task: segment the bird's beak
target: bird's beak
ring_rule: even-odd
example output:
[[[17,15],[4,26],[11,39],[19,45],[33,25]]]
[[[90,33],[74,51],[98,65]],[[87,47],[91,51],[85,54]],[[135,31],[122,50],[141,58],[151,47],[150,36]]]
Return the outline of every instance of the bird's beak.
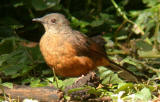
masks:
[[[31,20],[37,22],[42,22],[42,19],[40,18],[35,18]]]

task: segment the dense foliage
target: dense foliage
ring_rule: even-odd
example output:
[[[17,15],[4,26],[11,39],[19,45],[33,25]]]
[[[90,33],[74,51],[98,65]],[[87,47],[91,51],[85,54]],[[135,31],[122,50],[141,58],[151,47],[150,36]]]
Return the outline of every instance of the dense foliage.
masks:
[[[160,66],[160,45],[159,47],[160,39],[160,0],[121,0],[117,1],[111,0],[1,0],[0,3],[0,13],[1,11],[0,20],[0,85],[4,85],[12,88],[12,84],[22,84],[29,85],[33,87],[42,86],[46,86],[53,83],[53,75],[51,70],[45,63],[41,54],[39,50],[38,42],[40,38],[44,32],[43,26],[37,23],[33,23],[32,20],[33,18],[40,17],[46,14],[54,12],[59,12],[63,14],[68,18],[71,23],[72,28],[76,29],[84,33],[89,36],[102,35],[107,43],[105,46],[107,49],[108,56],[114,61],[135,73],[136,75],[140,76],[144,76],[148,79],[141,83],[136,84],[132,83],[127,83],[123,80],[118,77],[115,73],[102,67],[99,68],[99,75],[102,81],[101,84],[109,89],[107,90],[101,87],[97,89],[91,88],[94,94],[100,93],[96,97],[110,96],[114,100],[120,99],[127,100],[144,100],[142,101],[154,100],[158,97],[159,93],[158,93],[160,82],[159,84],[160,72],[159,68]],[[67,85],[72,83],[74,80],[69,78],[58,81],[62,88]]]

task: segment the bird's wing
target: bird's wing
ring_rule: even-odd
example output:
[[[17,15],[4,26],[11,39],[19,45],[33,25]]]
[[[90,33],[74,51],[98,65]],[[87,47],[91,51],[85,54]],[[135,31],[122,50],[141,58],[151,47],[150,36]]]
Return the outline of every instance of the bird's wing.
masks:
[[[106,55],[106,53],[103,47],[99,46],[96,42],[89,38],[85,35],[77,31],[73,31],[74,35],[70,38],[73,40],[68,40],[73,42],[71,42],[73,46],[74,46],[77,51],[78,55],[82,56],[84,55],[89,56],[92,55],[90,56],[94,55],[92,56],[97,55],[100,57],[103,57],[101,56],[105,57]]]
[[[103,60],[100,60],[104,58],[105,60],[104,62],[107,63],[103,65],[105,65],[109,66],[108,65],[112,68],[109,68],[115,72],[120,71],[124,72],[119,74],[122,78],[123,78],[130,81],[137,82],[137,76],[136,76],[130,71],[120,66],[108,59],[107,55],[104,49],[102,48],[104,47],[99,46],[97,43],[90,39],[86,36],[77,31],[75,31],[74,34],[75,34],[74,37],[71,37],[75,39],[70,41],[73,41],[72,44],[75,48],[77,52],[79,55],[80,56],[86,56],[90,57],[95,60],[98,61],[100,61],[98,60],[103,61]],[[128,75],[128,77],[125,76]],[[102,62],[100,62],[102,63],[104,63]]]

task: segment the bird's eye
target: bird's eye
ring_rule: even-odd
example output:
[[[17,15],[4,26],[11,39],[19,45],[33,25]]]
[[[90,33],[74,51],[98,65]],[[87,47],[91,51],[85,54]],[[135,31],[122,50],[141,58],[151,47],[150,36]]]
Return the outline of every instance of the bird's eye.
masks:
[[[50,22],[55,23],[56,21],[56,19],[54,18],[50,20],[52,21]]]

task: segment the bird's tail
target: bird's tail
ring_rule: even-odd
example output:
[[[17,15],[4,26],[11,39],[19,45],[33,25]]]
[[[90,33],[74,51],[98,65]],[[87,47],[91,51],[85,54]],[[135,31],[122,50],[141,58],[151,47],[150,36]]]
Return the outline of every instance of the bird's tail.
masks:
[[[109,62],[109,66],[106,67],[113,71],[118,73],[119,76],[124,79],[128,81],[137,82],[139,82],[140,81],[138,77],[138,75],[137,77],[134,73],[133,75],[133,72],[132,72],[127,69],[123,67],[108,59]]]

